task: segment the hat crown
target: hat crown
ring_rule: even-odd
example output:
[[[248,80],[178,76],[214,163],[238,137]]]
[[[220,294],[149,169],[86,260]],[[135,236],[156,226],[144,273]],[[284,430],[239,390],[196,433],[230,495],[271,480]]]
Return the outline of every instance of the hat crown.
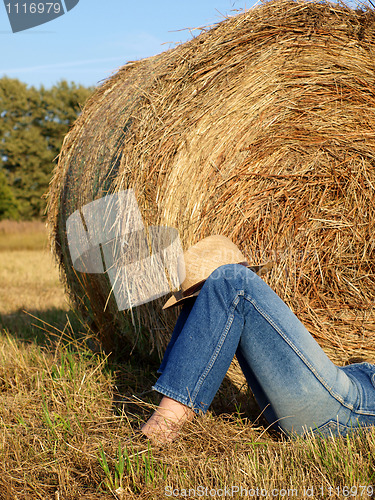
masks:
[[[222,235],[213,235],[205,238],[189,248],[181,257],[179,264],[178,273],[181,278],[181,291],[183,292],[198,283],[208,278],[212,272],[222,265],[231,264],[247,261],[245,257],[235,244],[228,238]]]

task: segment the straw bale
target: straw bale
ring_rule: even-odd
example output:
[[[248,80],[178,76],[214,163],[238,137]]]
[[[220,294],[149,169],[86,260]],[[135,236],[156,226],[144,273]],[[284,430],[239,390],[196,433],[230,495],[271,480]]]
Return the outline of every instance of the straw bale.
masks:
[[[148,353],[153,345],[160,353],[170,334],[176,312],[161,312],[162,299],[133,310],[131,315],[117,311],[113,300],[107,301],[110,290],[104,276],[75,273],[71,265],[67,244],[65,223],[70,214],[84,205],[109,193],[134,188],[145,223],[178,228],[184,248],[211,234],[224,234],[236,242],[253,264],[273,260],[277,263],[266,280],[298,315],[334,361],[342,363],[357,355],[375,361],[374,255],[375,187],[375,13],[369,9],[355,10],[341,4],[281,0],[266,3],[224,20],[188,42],[154,57],[127,64],[98,89],[65,139],[49,193],[49,220],[52,243],[68,290],[76,305],[91,318],[106,349],[111,349],[118,340],[130,350],[134,346]],[[135,334],[129,327],[132,321],[137,326]]]

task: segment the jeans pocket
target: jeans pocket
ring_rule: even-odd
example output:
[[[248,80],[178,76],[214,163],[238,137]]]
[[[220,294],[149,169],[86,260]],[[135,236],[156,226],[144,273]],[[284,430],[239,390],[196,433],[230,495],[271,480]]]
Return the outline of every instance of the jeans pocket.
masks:
[[[375,365],[365,362],[345,366],[341,368],[354,382],[357,387],[359,396],[358,403],[353,409],[360,414],[375,415]]]

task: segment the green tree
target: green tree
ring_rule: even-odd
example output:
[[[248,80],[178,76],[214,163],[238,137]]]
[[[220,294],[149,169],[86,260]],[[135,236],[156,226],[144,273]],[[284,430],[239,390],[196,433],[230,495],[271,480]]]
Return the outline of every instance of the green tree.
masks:
[[[43,196],[47,191],[55,160],[60,150],[64,136],[79,114],[84,103],[93,90],[75,84],[62,81],[50,89],[30,87],[16,79],[11,79],[4,77],[0,81],[0,165],[6,172],[10,186],[18,202],[19,211],[22,218],[41,217],[45,210],[45,200]]]
[[[18,204],[14,195],[9,185],[6,177],[3,171],[0,170],[0,220],[7,219],[19,219],[19,209]]]

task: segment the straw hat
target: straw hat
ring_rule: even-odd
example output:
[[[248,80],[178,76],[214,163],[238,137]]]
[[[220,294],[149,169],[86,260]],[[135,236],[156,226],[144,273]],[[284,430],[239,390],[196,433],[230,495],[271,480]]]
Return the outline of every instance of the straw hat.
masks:
[[[178,268],[177,273],[182,287],[174,293],[164,305],[162,309],[166,309],[181,304],[191,297],[197,296],[205,281],[215,269],[222,265],[229,264],[241,264],[252,270],[260,275],[264,274],[273,267],[271,262],[262,265],[250,266],[242,253],[236,245],[227,237],[220,235],[213,235],[203,239],[196,244],[192,246],[183,254],[183,258],[178,260]]]

